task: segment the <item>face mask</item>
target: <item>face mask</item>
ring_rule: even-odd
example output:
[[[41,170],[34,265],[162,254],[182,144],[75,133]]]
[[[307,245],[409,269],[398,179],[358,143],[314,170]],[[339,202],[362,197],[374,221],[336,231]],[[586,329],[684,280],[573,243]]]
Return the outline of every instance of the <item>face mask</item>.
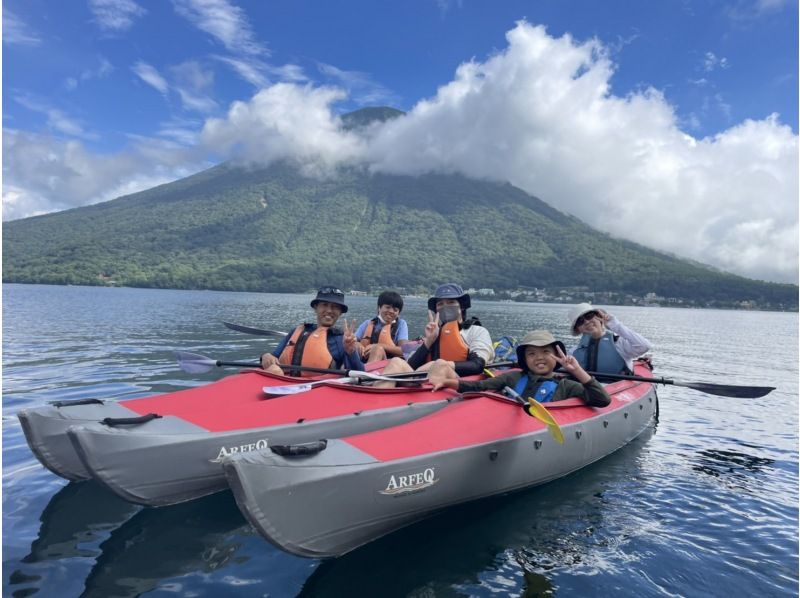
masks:
[[[461,311],[460,306],[456,305],[444,305],[438,309],[439,319],[442,324],[453,321],[457,321],[461,315]]]

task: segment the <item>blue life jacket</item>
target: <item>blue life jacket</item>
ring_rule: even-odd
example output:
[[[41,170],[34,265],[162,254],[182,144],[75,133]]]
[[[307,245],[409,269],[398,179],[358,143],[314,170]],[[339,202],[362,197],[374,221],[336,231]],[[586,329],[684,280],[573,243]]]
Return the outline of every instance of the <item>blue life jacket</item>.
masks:
[[[592,337],[587,334],[582,335],[580,342],[573,354],[583,369],[595,372],[611,374],[630,373],[625,361],[615,348],[615,335],[608,330],[596,343],[596,353],[593,349]]]
[[[540,403],[551,402],[554,394],[558,385],[557,381],[551,380],[542,380],[535,388],[533,398]],[[527,374],[523,374],[516,385],[514,391],[525,398],[523,393],[529,381],[529,377]]]

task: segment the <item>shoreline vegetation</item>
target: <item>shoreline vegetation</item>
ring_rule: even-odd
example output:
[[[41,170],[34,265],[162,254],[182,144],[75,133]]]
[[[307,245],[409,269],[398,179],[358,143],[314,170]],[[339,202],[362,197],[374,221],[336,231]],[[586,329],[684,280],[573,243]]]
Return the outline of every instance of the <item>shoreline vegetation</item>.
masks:
[[[293,163],[278,162],[262,167],[223,163],[180,180],[101,203],[3,223],[3,283],[17,283],[258,292],[295,293],[329,284],[366,293],[392,288],[406,294],[425,294],[441,280],[455,280],[484,300],[571,303],[587,301],[608,305],[636,305],[798,311],[798,285],[749,279],[597,231],[576,218],[506,182],[474,179],[458,173],[409,176],[370,173],[354,167],[341,169],[333,178],[310,179]],[[357,124],[369,124],[376,114],[360,111],[350,118]]]
[[[512,303],[571,304],[587,302],[597,305],[610,306],[665,307],[696,309],[713,309],[751,311],[798,312],[798,304],[790,305],[762,304],[753,300],[729,301],[714,300],[706,301],[692,299],[660,296],[652,292],[644,295],[607,291],[593,291],[585,287],[573,287],[556,289],[534,288],[512,289],[503,290],[484,288],[478,289],[472,288],[464,289],[476,300]],[[16,284],[120,288],[225,292],[311,294],[317,292],[314,286],[293,290],[278,289],[270,290],[235,289],[223,288],[146,286],[120,284],[113,280],[103,280],[95,284],[9,281],[4,279],[3,284]],[[401,287],[391,287],[405,298],[426,299],[431,289],[420,287],[407,288]],[[367,290],[349,289],[344,292],[349,296],[376,297],[388,287],[377,287]]]

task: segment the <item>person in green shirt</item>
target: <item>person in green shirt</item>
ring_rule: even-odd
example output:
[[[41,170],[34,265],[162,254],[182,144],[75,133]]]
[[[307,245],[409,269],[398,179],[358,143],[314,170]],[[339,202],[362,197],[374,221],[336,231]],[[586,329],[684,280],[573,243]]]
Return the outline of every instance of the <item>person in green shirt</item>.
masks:
[[[566,353],[564,344],[556,340],[549,331],[535,330],[526,334],[516,349],[521,371],[512,371],[493,378],[477,381],[464,381],[454,374],[430,372],[429,381],[435,390],[450,388],[463,392],[478,391],[500,391],[506,387],[513,389],[526,400],[531,397],[541,403],[563,400],[571,397],[582,398],[587,405],[598,407],[604,407],[610,404],[611,398],[600,383],[586,372],[574,357]],[[554,371],[558,365],[572,377],[557,379],[553,377]]]

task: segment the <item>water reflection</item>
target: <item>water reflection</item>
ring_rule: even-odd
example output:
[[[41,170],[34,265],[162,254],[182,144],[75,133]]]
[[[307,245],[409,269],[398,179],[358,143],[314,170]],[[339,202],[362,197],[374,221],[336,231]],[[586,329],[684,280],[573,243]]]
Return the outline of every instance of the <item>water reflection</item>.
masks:
[[[153,509],[143,509],[111,534],[100,547],[101,553],[85,582],[84,597],[137,596],[158,587],[163,580],[194,572],[211,573],[229,564],[239,548],[241,534],[254,534],[239,512],[231,493],[225,492],[176,506]]]
[[[610,543],[623,543],[638,524],[635,518],[627,517],[609,523],[606,519],[608,511],[614,512],[619,507],[605,497],[604,489],[618,485],[620,480],[637,478],[641,464],[638,453],[654,432],[651,426],[633,443],[594,465],[544,486],[451,508],[439,515],[389,535],[342,557],[322,562],[303,586],[300,596],[406,596],[410,595],[461,596],[492,593],[532,596],[551,596],[555,594],[554,575],[565,568],[575,568],[586,562],[595,567],[598,556],[592,553],[608,551]],[[627,527],[607,539],[605,528]]]
[[[26,563],[33,563],[55,559],[93,556],[96,551],[80,546],[100,541],[110,530],[118,527],[141,508],[125,501],[91,481],[79,483],[69,483],[53,496],[41,514],[41,525],[38,536],[31,545],[30,553],[21,560]]]
[[[692,469],[718,479],[733,489],[752,490],[757,478],[768,473],[767,470],[773,468],[774,459],[757,456],[738,451],[718,449],[704,449],[697,452],[693,459]]]

